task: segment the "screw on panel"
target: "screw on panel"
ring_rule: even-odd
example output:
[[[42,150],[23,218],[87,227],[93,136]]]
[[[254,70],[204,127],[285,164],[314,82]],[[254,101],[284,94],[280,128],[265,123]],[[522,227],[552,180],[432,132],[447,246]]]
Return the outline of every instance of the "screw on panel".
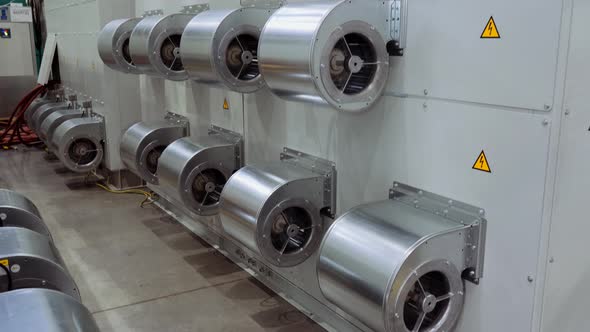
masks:
[[[550,123],[549,119],[544,119],[542,123],[545,127],[546,126],[550,124]]]
[[[532,276],[528,276],[527,279],[528,282],[531,283],[535,280],[534,279]]]

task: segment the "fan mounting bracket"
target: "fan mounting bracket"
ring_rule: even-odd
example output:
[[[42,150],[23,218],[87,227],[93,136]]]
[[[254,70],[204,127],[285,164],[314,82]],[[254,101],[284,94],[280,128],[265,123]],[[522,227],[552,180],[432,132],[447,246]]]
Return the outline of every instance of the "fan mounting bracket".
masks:
[[[164,13],[163,9],[153,9],[155,10],[151,10],[145,11],[142,17],[159,16],[163,16],[164,14]]]
[[[233,131],[220,127],[213,125],[209,127],[208,133],[211,137],[215,135],[223,138],[229,142],[231,142],[236,146],[235,151],[236,164],[238,168],[244,167],[245,159],[243,155],[244,147],[244,141],[242,135]]]
[[[328,208],[324,211],[329,217],[334,218],[336,211],[336,189],[337,179],[336,165],[334,162],[285,147],[280,156],[281,161],[293,164],[297,166],[302,167],[319,175],[324,181],[324,205]]]
[[[187,135],[188,137],[190,134],[190,123],[188,118],[179,114],[171,112],[168,111],[165,116],[164,119],[169,123],[184,127]]]
[[[391,56],[403,56],[403,51],[406,47],[407,25],[407,19],[408,15],[407,8],[407,0],[391,0],[391,10],[389,20],[391,41],[387,43],[387,47],[388,51]]]
[[[248,7],[268,9],[275,9],[279,8],[284,5],[287,1],[285,0],[240,0],[240,3],[242,7]]]
[[[180,12],[180,13],[185,14],[198,14],[204,11],[206,11],[210,9],[209,3],[200,3],[202,4],[198,4],[183,6]]]

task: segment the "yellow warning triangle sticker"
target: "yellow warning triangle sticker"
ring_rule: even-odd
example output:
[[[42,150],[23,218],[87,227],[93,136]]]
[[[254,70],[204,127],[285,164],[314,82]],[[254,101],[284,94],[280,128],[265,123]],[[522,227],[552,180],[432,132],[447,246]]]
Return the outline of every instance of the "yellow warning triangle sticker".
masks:
[[[0,265],[2,265],[6,267],[9,267],[9,262],[6,258],[5,260],[0,260]]]
[[[488,161],[484,151],[482,149],[482,151],[477,159],[474,164],[472,168],[475,170],[491,173],[491,169]]]
[[[480,38],[485,39],[500,39],[501,37],[493,16],[489,18],[489,20],[482,33]]]
[[[229,104],[227,100],[228,99],[224,99],[223,108],[225,110],[229,110],[230,106],[229,108]]]

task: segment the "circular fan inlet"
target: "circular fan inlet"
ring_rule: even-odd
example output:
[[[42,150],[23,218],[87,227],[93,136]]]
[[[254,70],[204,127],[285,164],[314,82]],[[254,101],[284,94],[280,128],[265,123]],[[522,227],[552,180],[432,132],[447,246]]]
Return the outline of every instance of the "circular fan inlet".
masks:
[[[163,42],[160,50],[160,54],[162,62],[169,70],[176,72],[180,72],[184,70],[184,67],[181,59],[180,52],[180,47],[182,35],[169,35]]]
[[[271,229],[271,240],[273,247],[277,250],[280,255],[287,255],[296,253],[306,246],[309,242],[312,234],[313,228],[311,217],[304,209],[296,207],[292,207],[284,210],[274,218]]]
[[[443,273],[439,272],[431,272],[419,278],[414,284],[405,300],[403,318],[406,329],[413,332],[420,332],[431,331],[431,328],[438,325],[448,310],[451,297],[453,297],[453,293],[451,293],[449,281]]]
[[[83,138],[75,141],[71,144],[68,150],[68,157],[75,165],[80,166],[85,166],[89,165],[94,162],[97,157],[99,152],[98,148],[94,142],[88,139]]]
[[[223,188],[227,180],[223,173],[221,171],[214,169],[205,169],[197,174],[192,185],[192,194],[195,201],[199,203],[203,207],[210,207],[218,204],[220,199]]]
[[[347,95],[356,95],[366,90],[372,82],[375,76],[378,64],[376,51],[371,42],[363,35],[356,33],[350,33],[340,38],[330,53],[330,74],[332,81],[338,90]]]
[[[258,38],[247,34],[242,34],[234,37],[229,44],[226,51],[226,65],[231,74],[237,79],[241,81],[250,81],[256,79],[260,74],[258,63],[258,56],[257,52],[258,48]]]
[[[148,153],[146,159],[146,167],[149,172],[153,175],[155,175],[157,171],[158,166],[158,162],[163,152],[166,148],[166,146],[157,146]]]
[[[126,38],[121,48],[122,52],[122,55],[125,61],[131,66],[135,66],[131,57],[130,48],[129,49],[130,39],[128,38]]]

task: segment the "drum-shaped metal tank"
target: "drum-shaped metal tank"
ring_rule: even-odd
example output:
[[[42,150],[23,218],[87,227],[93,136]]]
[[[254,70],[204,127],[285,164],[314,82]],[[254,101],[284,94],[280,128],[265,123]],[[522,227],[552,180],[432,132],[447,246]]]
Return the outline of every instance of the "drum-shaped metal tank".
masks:
[[[98,37],[98,49],[99,55],[105,65],[114,70],[126,73],[138,74],[141,73],[136,67],[131,57],[130,50],[130,37],[133,30],[141,20],[141,18],[129,18],[127,19],[120,19],[109,22],[101,31]]]
[[[65,166],[72,171],[80,173],[85,173],[96,169],[101,163],[103,159],[104,121],[101,117],[94,116],[90,117],[71,119],[66,121],[56,128],[52,137],[51,149]]]
[[[37,133],[40,139],[49,147],[54,131],[64,122],[71,119],[80,118],[84,117],[84,111],[80,109],[62,109],[49,114],[41,124]]]
[[[157,76],[176,81],[188,80],[188,74],[184,67],[180,52],[181,36],[186,26],[194,16],[193,14],[173,14],[165,16],[150,16],[143,19],[139,22],[133,31],[130,38],[130,52],[132,61],[142,73]]]
[[[26,228],[46,236],[51,239],[51,235],[38,210],[34,203],[29,200],[28,198],[21,194],[10,190],[0,189],[0,227],[17,227]]]
[[[279,9],[273,14],[264,28],[260,37],[259,56],[260,70],[267,84],[276,95],[289,100],[329,104],[339,110],[355,112],[365,110],[380,98],[387,82],[389,69],[389,56],[387,52],[385,36],[388,35],[386,22],[390,11],[384,1],[317,1],[312,3],[304,2],[289,4]]]
[[[452,331],[462,311],[465,295],[463,275],[480,275],[483,258],[478,256],[483,252],[483,238],[485,234],[485,221],[479,209],[418,190],[412,192],[416,195],[406,195],[407,192],[394,190],[393,199],[359,206],[345,213],[335,221],[327,232],[322,242],[317,268],[320,289],[328,300],[375,331],[399,332],[422,331],[435,332]]]
[[[254,92],[265,86],[258,64],[258,47],[261,30],[271,14],[270,10],[258,8],[241,8],[226,10],[213,10],[202,13],[193,18],[187,26],[182,36],[181,53],[184,65],[191,79],[204,83],[219,85],[238,92],[247,93]]]
[[[156,122],[140,122],[130,127],[125,133],[122,138],[120,147],[121,157],[127,167],[147,182],[155,185],[159,184],[157,172],[159,159],[166,148],[172,143],[188,134],[188,122],[169,121],[164,120]]]
[[[0,294],[0,320],[2,323],[2,328],[8,331],[31,332],[100,332],[92,315],[81,303],[71,297],[56,291],[44,289],[22,289]]]
[[[5,280],[0,285],[0,289],[11,290],[30,288],[40,288],[56,290],[80,300],[79,291],[73,279],[67,270],[57,250],[48,237],[33,231],[24,228],[2,227],[0,231],[0,269],[9,277],[0,280]]]
[[[169,145],[162,154],[157,171],[160,181],[160,185],[163,190],[176,200],[186,205],[190,210],[199,215],[208,216],[218,213],[219,201],[222,191],[230,176],[242,166],[243,155],[242,138],[236,134],[223,135],[218,133],[212,133],[211,135],[189,138],[182,138]]]
[[[220,216],[224,231],[230,236],[253,251],[259,254],[270,263],[279,267],[289,267],[301,264],[317,251],[323,234],[323,212],[334,208],[332,201],[326,198],[332,188],[330,181],[335,181],[333,165],[328,165],[327,169],[308,167],[292,162],[282,161],[265,164],[247,166],[238,171],[230,178],[221,195]]]

